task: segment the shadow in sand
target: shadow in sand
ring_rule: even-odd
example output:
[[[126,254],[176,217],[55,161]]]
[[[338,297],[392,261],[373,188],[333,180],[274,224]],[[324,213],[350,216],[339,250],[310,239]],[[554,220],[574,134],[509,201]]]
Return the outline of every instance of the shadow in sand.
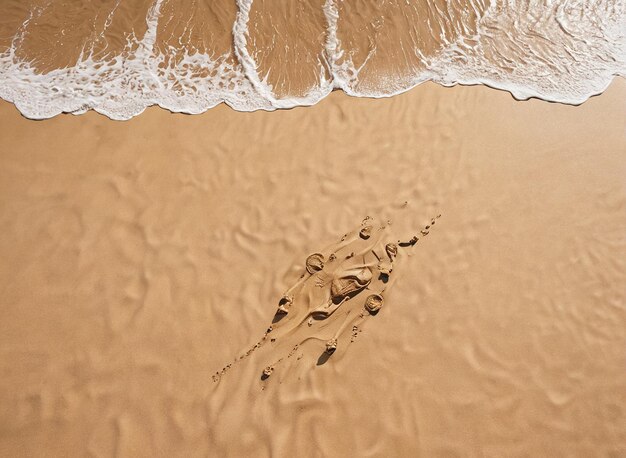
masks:
[[[272,324],[275,324],[281,321],[281,320],[288,315],[286,313],[278,312],[277,312],[274,316],[272,320]]]
[[[332,355],[332,353],[328,353],[327,351],[324,351],[319,357],[316,364],[318,365],[316,366],[321,366],[321,365],[325,364]]]

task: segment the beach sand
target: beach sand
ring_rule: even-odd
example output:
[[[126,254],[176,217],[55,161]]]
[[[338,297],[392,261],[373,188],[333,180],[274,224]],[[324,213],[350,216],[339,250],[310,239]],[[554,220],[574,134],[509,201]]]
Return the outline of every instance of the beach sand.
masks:
[[[429,82],[392,99],[355,99],[337,91],[314,107],[272,112],[241,113],[222,105],[198,116],[176,115],[155,107],[124,123],[93,113],[34,122],[21,117],[12,104],[0,102],[0,291],[0,456],[190,457],[197,456],[300,456],[557,457],[626,456],[626,105],[626,81],[617,78],[606,92],[577,107],[532,100],[517,102],[507,93],[483,87],[444,88]],[[328,319],[311,319],[313,310],[326,310],[333,284],[352,289]],[[408,240],[420,236],[414,246],[398,246],[398,265],[387,263],[385,244]],[[283,294],[291,294],[287,316],[271,325]],[[370,315],[363,306],[371,295],[384,298],[379,313]],[[393,281],[380,282],[380,273],[392,266]],[[371,224],[370,239],[358,233]],[[325,351],[336,337],[336,351]]]

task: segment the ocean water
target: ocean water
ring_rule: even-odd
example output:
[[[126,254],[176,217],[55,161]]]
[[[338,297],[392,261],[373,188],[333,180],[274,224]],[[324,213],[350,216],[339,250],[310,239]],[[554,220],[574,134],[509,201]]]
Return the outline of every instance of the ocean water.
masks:
[[[388,97],[430,80],[444,85],[483,84],[511,92],[517,99],[537,98],[576,105],[605,90],[615,76],[626,76],[626,0],[449,0],[422,1],[410,0],[313,0],[309,1],[233,0],[115,0],[66,2],[59,0],[4,0],[0,5],[0,97],[15,104],[25,116],[35,119],[49,118],[63,112],[80,114],[92,109],[114,119],[128,119],[141,113],[147,106],[158,105],[174,112],[201,113],[223,102],[238,111],[270,110],[315,104],[337,88],[356,97]]]

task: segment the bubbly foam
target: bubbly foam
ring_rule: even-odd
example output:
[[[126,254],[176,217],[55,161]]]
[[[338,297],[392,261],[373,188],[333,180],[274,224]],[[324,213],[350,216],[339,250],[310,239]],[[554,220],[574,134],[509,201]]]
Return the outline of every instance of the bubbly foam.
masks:
[[[75,66],[40,73],[33,63],[19,57],[17,53],[32,20],[42,13],[45,7],[34,8],[14,36],[11,46],[0,55],[0,97],[13,103],[27,117],[35,119],[49,118],[63,112],[80,114],[92,109],[113,119],[123,120],[138,115],[148,106],[157,105],[175,112],[201,113],[223,102],[239,111],[268,110],[315,104],[337,88],[355,97],[386,97],[400,93],[429,80],[448,86],[458,84],[482,84],[509,91],[518,99],[536,97],[555,102],[578,104],[605,90],[615,75],[626,76],[626,3],[622,0],[548,2],[535,0],[510,0],[494,2],[484,9],[474,33],[470,27],[460,27],[469,32],[449,41],[441,34],[441,49],[427,57],[417,48],[412,50],[424,62],[424,67],[410,75],[399,75],[388,69],[380,69],[376,84],[362,85],[359,77],[366,64],[353,65],[350,51],[339,40],[341,28],[338,0],[326,0],[322,7],[327,24],[324,46],[325,70],[320,73],[318,85],[310,89],[305,96],[276,96],[270,83],[259,75],[253,44],[249,41],[248,26],[253,0],[237,0],[238,13],[232,28],[234,55],[211,55],[207,52],[190,51],[171,59],[155,46],[163,1],[156,0],[146,15],[147,31],[139,38],[129,30],[126,48],[119,55],[96,58],[93,51],[84,50]],[[110,24],[118,2],[104,25]]]

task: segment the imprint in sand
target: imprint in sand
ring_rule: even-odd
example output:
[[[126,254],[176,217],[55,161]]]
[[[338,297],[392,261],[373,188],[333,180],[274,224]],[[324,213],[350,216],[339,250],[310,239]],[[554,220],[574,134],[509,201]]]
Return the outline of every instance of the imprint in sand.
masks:
[[[419,239],[418,235],[404,241],[392,235],[392,221],[377,223],[372,217],[366,217],[359,228],[346,234],[336,243],[307,257],[300,278],[281,298],[271,324],[261,339],[252,347],[214,375],[213,379],[216,383],[234,364],[243,360],[262,347],[264,355],[256,354],[265,361],[258,373],[262,380],[268,380],[287,359],[293,358],[298,362],[307,356],[318,365],[326,363],[331,356],[353,342],[361,331],[365,322],[385,308],[384,297],[396,276],[398,263],[408,255]],[[431,220],[419,233],[425,237],[440,215]]]

